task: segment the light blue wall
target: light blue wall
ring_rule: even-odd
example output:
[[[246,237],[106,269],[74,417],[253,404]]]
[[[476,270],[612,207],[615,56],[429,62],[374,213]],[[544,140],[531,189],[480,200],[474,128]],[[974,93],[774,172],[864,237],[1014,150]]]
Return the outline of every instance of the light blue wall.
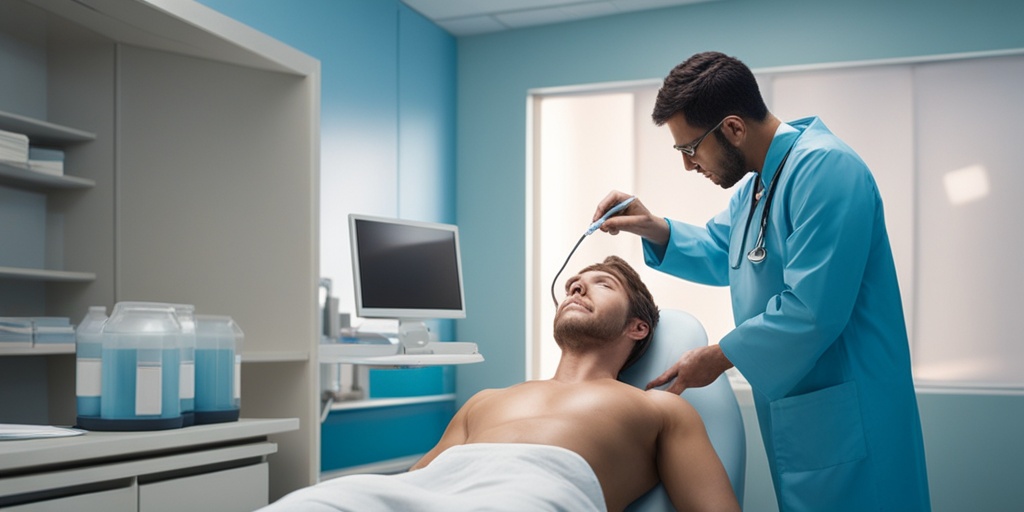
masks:
[[[461,401],[482,388],[506,386],[522,380],[525,373],[525,243],[526,97],[529,89],[625,80],[661,79],[673,66],[697,51],[718,50],[738,57],[754,68],[908,57],[1024,47],[1024,3],[1017,0],[987,0],[971,2],[944,0],[825,2],[818,0],[726,0],[458,39],[457,217],[463,236],[467,303],[472,307],[468,318],[457,325],[460,338],[478,342],[488,361],[459,369],[458,390]],[[1024,491],[1018,482],[1024,467],[1019,431],[1024,422],[1024,398],[931,394],[920,397],[934,511],[953,512],[963,510],[1024,511]],[[755,474],[748,474],[747,511],[775,511],[764,464],[754,458]],[[758,457],[759,439],[750,443]]]
[[[206,5],[319,59],[322,67],[321,102],[321,275],[342,283],[350,279],[346,214],[353,212],[436,222],[455,223],[455,93],[456,39],[397,0],[199,0]],[[431,322],[441,339],[455,338],[453,321]],[[353,291],[336,286],[335,294],[349,301]]]

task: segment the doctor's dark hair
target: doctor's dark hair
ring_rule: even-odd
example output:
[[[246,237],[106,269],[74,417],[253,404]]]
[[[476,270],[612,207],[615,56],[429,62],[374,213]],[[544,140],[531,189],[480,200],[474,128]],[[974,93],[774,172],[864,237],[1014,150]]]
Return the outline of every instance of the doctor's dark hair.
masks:
[[[688,124],[698,128],[710,128],[727,116],[732,115],[756,121],[763,121],[769,114],[760,92],[757,82],[751,70],[739,60],[718,52],[705,52],[695,54],[674,68],[665,79],[657,95],[652,116],[654,123],[660,126],[679,113],[683,113]]]
[[[642,357],[649,347],[655,328],[659,320],[659,310],[650,292],[636,271],[624,260],[614,255],[606,257],[603,262],[590,265],[579,272],[579,275],[589,271],[599,271],[606,272],[614,276],[623,284],[627,294],[629,306],[628,318],[637,318],[648,324],[649,328],[647,337],[637,341],[621,369],[620,373],[632,365]]]

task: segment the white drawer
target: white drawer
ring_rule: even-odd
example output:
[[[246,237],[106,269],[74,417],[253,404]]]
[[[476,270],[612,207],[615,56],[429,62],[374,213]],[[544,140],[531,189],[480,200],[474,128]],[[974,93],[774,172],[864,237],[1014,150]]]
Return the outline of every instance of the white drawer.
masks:
[[[181,512],[185,510],[199,511],[204,510],[223,512],[250,512],[268,504],[269,496],[269,472],[267,463],[260,463],[255,465],[140,485],[138,495],[139,512]]]
[[[132,485],[112,490],[88,493],[36,502],[12,507],[4,508],[4,512],[65,512],[69,511],[84,512],[138,512],[137,489],[134,483]]]

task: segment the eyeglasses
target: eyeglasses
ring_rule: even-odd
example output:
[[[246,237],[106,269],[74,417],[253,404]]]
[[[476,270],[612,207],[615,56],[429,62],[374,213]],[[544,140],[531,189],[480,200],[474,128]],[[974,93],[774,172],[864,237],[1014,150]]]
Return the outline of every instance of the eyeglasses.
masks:
[[[697,148],[702,141],[710,134],[720,127],[726,118],[723,118],[720,122],[706,132],[692,143],[684,145],[673,145],[674,149],[678,150],[689,157],[693,157]]]

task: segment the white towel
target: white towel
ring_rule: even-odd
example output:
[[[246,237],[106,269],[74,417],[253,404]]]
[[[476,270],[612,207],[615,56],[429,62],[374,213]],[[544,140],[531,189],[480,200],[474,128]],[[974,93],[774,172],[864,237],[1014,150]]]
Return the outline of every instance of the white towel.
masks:
[[[263,509],[264,512],[282,512],[287,511],[332,512],[419,511],[425,512],[480,511],[563,511],[567,512],[606,511],[602,489],[591,467],[581,456],[567,449],[547,445],[479,443],[452,447],[441,454],[425,468],[396,475],[354,475],[328,480],[317,485],[296,491]]]

